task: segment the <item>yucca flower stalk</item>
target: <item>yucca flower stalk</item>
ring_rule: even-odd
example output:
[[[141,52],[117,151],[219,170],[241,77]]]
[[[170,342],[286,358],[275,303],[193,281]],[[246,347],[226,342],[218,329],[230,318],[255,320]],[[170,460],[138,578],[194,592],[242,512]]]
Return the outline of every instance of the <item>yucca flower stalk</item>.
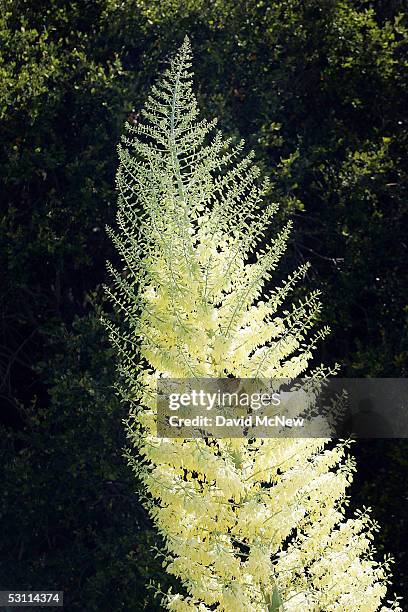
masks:
[[[308,298],[281,311],[295,283],[303,278],[307,266],[302,266],[281,286],[269,291],[273,272],[285,250],[290,223],[268,244],[270,221],[278,206],[263,202],[270,189],[253,162],[253,154],[243,155],[243,142],[235,145],[214,130],[215,121],[198,120],[197,102],[192,92],[191,53],[188,38],[151,92],[137,125],[127,124],[128,133],[119,148],[117,231],[108,230],[124,263],[121,273],[109,266],[113,282],[107,290],[123,317],[120,329],[107,321],[112,341],[117,349],[122,377],[121,392],[131,406],[127,428],[132,452],[127,455],[145,491],[144,503],[164,541],[163,566],[180,581],[180,592],[162,594],[162,605],[170,610],[271,611],[351,611],[400,610],[397,602],[385,604],[390,560],[380,563],[373,558],[372,538],[377,527],[365,510],[351,519],[345,519],[346,491],[352,479],[354,463],[347,455],[347,442],[334,443],[327,439],[174,439],[156,437],[156,386],[158,378],[234,377],[239,378],[296,378],[307,372],[316,342],[325,336],[327,328],[309,336],[320,308],[318,292],[311,293]],[[323,378],[331,372],[320,367],[312,375]]]

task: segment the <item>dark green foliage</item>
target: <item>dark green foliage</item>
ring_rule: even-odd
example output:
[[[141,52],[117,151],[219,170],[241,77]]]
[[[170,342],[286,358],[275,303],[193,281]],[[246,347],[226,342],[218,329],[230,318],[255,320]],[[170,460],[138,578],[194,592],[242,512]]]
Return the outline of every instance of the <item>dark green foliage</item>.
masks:
[[[321,361],[344,363],[343,376],[408,376],[407,228],[408,223],[407,162],[407,19],[404,1],[328,0],[273,2],[261,0],[73,0],[2,0],[0,16],[0,98],[2,187],[0,221],[0,376],[4,449],[1,503],[0,582],[10,586],[66,588],[71,610],[153,609],[142,586],[158,570],[149,547],[155,543],[133,491],[132,478],[121,456],[123,408],[113,396],[114,364],[88,298],[106,278],[104,259],[114,257],[103,227],[112,222],[116,205],[114,182],[117,144],[124,120],[137,121],[137,110],[161,64],[189,32],[192,40],[200,105],[208,117],[218,116],[223,130],[246,138],[266,171],[271,173],[283,217],[292,214],[295,224],[287,270],[306,259],[313,263],[311,285],[322,285],[324,309],[322,324],[330,324],[333,333],[322,348]],[[359,443],[356,450],[360,466],[352,503],[370,505],[382,526],[379,547],[397,556],[396,583],[402,583],[408,569],[406,507],[406,441]]]
[[[395,562],[393,569],[393,587],[396,593],[406,595],[406,580],[408,561],[406,516],[408,500],[408,465],[407,444],[406,440],[385,440],[368,440],[358,446],[355,452],[359,467],[350,491],[354,505],[371,504],[376,520],[381,524],[381,533],[377,534],[376,546],[380,555],[384,555],[392,549]]]
[[[120,404],[112,388],[115,366],[114,358],[97,317],[88,315],[74,322],[72,334],[61,329],[60,338],[53,338],[51,360],[38,364],[36,369],[50,389],[50,402],[45,408],[37,403],[24,410],[25,428],[13,436],[3,428],[1,434],[6,443],[1,454],[3,494],[0,503],[0,522],[2,526],[0,545],[0,583],[3,588],[33,590],[44,588],[64,591],[66,609],[71,611],[154,610],[156,606],[151,593],[145,589],[150,580],[159,577],[161,566],[151,549],[155,542],[149,522],[138,501],[133,474],[124,461],[122,453],[125,441],[122,419],[126,417],[126,407]]]

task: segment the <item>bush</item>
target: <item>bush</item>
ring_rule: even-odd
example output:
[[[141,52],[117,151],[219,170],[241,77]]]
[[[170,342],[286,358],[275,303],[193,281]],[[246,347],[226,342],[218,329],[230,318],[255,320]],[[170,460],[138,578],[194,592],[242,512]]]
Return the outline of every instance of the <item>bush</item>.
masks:
[[[344,363],[343,376],[406,376],[408,370],[406,228],[407,220],[407,128],[406,107],[407,25],[405,3],[333,0],[274,2],[217,0],[209,3],[202,0],[74,0],[4,0],[0,20],[0,90],[2,193],[3,208],[0,217],[0,266],[3,288],[0,301],[0,364],[5,470],[2,507],[6,527],[1,545],[9,562],[2,567],[2,583],[39,585],[43,578],[56,585],[68,574],[76,586],[66,590],[83,603],[85,590],[94,588],[93,602],[103,608],[110,578],[120,580],[123,600],[134,606],[133,579],[142,584],[144,556],[127,561],[128,544],[143,541],[132,516],[141,517],[139,505],[130,510],[129,492],[113,496],[119,514],[104,530],[95,529],[99,498],[111,499],[108,471],[124,470],[119,449],[123,411],[109,390],[109,403],[99,404],[101,423],[92,421],[94,412],[77,408],[91,401],[79,382],[88,370],[77,364],[76,392],[63,374],[72,370],[73,344],[93,362],[92,384],[99,390],[105,366],[112,374],[110,353],[98,348],[102,337],[89,306],[89,296],[106,277],[104,260],[113,255],[103,227],[112,221],[117,199],[114,192],[115,148],[124,120],[137,121],[137,111],[160,64],[189,31],[193,44],[200,105],[207,116],[220,115],[222,131],[244,136],[255,149],[262,166],[273,174],[274,189],[282,203],[282,216],[292,215],[296,225],[287,265],[289,270],[308,258],[325,294],[322,324],[330,323],[333,331],[318,360]],[[405,465],[394,455],[407,448],[404,441],[387,451],[387,487],[383,487],[383,473],[368,470],[373,447],[381,455],[381,442],[358,446],[360,481],[354,495],[356,505],[372,505],[383,526],[392,512],[398,516],[401,539],[396,540],[388,526],[381,531],[384,548],[395,552],[400,561],[395,571],[406,575],[407,557],[399,557],[407,530],[399,483],[405,479]],[[70,475],[75,455],[66,452],[64,460],[48,463],[47,446],[56,432],[74,443],[93,425],[100,434],[88,434],[95,451],[82,449],[89,471],[77,465],[76,476]],[[99,481],[78,515],[82,478]],[[45,491],[64,481],[59,510]],[[113,452],[104,456],[104,476],[96,459],[104,444]],[[66,525],[61,531],[47,536],[47,520]],[[66,541],[74,513],[79,540]],[[72,560],[72,570],[65,569],[64,556]],[[112,573],[101,569],[108,557]],[[18,528],[20,539],[10,533]]]

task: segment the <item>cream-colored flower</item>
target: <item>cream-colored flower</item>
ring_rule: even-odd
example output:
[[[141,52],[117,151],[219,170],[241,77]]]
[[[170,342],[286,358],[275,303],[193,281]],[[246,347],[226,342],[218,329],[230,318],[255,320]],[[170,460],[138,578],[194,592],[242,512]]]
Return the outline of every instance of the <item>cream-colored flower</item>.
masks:
[[[268,185],[260,184],[251,154],[237,162],[243,145],[224,144],[220,135],[208,140],[214,123],[196,122],[197,108],[191,89],[190,48],[187,40],[158,85],[154,87],[139,125],[129,126],[130,135],[120,148],[118,222],[124,233],[115,240],[128,257],[127,275],[114,275],[115,292],[111,294],[125,313],[126,335],[108,323],[113,343],[120,355],[125,399],[133,403],[128,425],[129,442],[138,450],[133,466],[147,493],[147,508],[165,542],[167,571],[179,579],[187,595],[169,593],[163,597],[163,605],[174,612],[215,610],[229,612],[263,612],[283,605],[286,612],[347,612],[402,611],[397,603],[385,605],[390,562],[381,565],[371,557],[373,532],[376,528],[365,513],[346,520],[344,514],[345,495],[354,469],[343,444],[329,446],[320,421],[311,424],[320,438],[302,438],[209,440],[160,439],[156,437],[157,382],[160,378],[239,377],[295,378],[307,371],[315,344],[307,337],[321,306],[316,293],[290,310],[281,311],[282,302],[307,268],[303,265],[284,285],[266,296],[265,288],[285,248],[289,227],[285,228],[272,244],[261,249],[274,207],[261,204]],[[308,397],[293,394],[286,406],[287,415],[308,409]]]

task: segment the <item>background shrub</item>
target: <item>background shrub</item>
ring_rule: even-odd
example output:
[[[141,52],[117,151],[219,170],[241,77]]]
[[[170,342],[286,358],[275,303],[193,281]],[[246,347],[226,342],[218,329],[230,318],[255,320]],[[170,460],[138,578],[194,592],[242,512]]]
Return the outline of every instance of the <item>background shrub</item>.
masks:
[[[70,610],[156,609],[144,585],[151,577],[164,580],[150,547],[158,544],[133,490],[133,478],[121,454],[124,441],[121,421],[127,409],[114,397],[114,360],[98,322],[99,286],[106,279],[104,259],[114,257],[103,226],[113,222],[116,205],[114,189],[115,149],[124,121],[137,121],[137,111],[163,62],[189,32],[195,52],[196,83],[205,115],[218,116],[223,131],[245,137],[274,183],[283,218],[291,214],[296,224],[283,274],[307,258],[313,265],[309,283],[324,290],[322,323],[332,326],[332,335],[321,349],[321,361],[343,363],[342,376],[408,376],[407,245],[406,241],[407,211],[407,21],[404,2],[318,0],[281,2],[216,0],[75,0],[3,0],[0,19],[0,92],[2,195],[0,222],[0,365],[2,441],[0,581],[4,588],[64,588]],[[360,466],[352,497],[353,506],[370,505],[382,526],[378,545],[396,556],[395,587],[402,595],[408,565],[406,507],[406,441],[361,441],[354,447]]]

